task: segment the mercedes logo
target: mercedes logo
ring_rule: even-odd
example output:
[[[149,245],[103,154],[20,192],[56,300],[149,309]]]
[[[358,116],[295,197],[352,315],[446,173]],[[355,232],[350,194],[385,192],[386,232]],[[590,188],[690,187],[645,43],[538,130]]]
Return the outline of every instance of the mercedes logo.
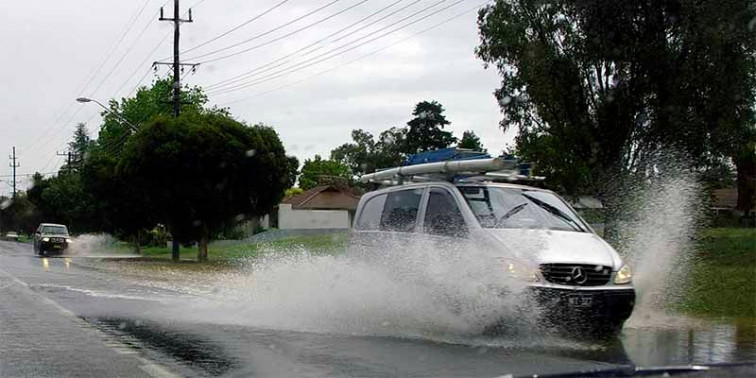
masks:
[[[583,284],[587,281],[588,277],[582,267],[577,266],[572,269],[571,274],[571,278],[574,283],[579,284]]]

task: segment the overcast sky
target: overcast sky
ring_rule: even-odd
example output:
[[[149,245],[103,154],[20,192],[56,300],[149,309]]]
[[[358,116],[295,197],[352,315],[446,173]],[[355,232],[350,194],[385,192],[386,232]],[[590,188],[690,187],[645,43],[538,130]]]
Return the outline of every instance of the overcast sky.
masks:
[[[210,90],[210,103],[229,107],[236,119],[270,125],[278,131],[288,153],[303,160],[316,154],[327,156],[332,148],[349,141],[351,129],[361,128],[375,134],[390,127],[406,125],[414,105],[423,100],[437,100],[445,107],[451,130],[458,138],[464,130],[475,130],[490,151],[500,152],[513,138],[499,129],[500,112],[492,93],[501,81],[494,69],[485,69],[473,52],[478,42],[475,7],[484,3],[480,0],[181,0],[182,12],[192,5],[194,22],[181,27],[181,49],[188,50],[228,31],[279,4],[275,9],[233,32],[182,55],[185,62],[204,62],[194,74],[186,73],[186,84],[208,86],[257,68],[251,77]],[[9,194],[10,172],[6,159],[14,145],[21,165],[18,169],[22,189],[28,182],[26,174],[55,172],[65,159],[55,153],[64,151],[77,122],[85,122],[91,134],[96,138],[100,119],[98,105],[75,103],[75,97],[84,96],[103,101],[128,96],[136,86],[166,75],[169,67],[161,67],[156,73],[148,71],[152,62],[172,56],[172,24],[158,21],[158,9],[165,3],[165,17],[172,17],[172,0],[3,0],[0,4],[0,44],[4,49],[4,58],[0,63],[0,151],[4,160],[0,174],[1,194]],[[326,7],[289,25],[270,31],[322,7]],[[354,26],[316,44],[312,44],[356,22]],[[204,57],[200,56],[233,45],[240,45]],[[253,48],[230,58],[224,56]]]

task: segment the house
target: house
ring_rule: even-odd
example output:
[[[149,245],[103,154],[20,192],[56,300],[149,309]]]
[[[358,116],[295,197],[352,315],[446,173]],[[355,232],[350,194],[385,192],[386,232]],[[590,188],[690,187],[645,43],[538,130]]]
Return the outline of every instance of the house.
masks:
[[[271,218],[271,226],[280,229],[347,229],[351,227],[355,211],[361,195],[350,189],[329,185],[315,187],[299,194],[285,198],[279,205],[277,210]]]

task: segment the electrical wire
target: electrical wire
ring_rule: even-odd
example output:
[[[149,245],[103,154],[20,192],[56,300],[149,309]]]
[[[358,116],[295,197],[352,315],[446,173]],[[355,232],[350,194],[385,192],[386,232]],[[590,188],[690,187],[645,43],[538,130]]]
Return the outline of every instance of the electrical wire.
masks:
[[[140,7],[131,17],[114,43],[109,44],[111,47],[106,54],[104,59],[98,64],[94,70],[90,71],[92,73],[86,76],[71,97],[73,98],[81,93],[92,81],[102,69],[110,58],[115,52],[117,48],[134,25],[142,9]],[[62,109],[54,119],[53,123],[41,133],[42,135],[46,135],[57,126],[61,120],[73,105],[72,101],[64,105]],[[30,148],[36,145],[41,139],[36,139],[24,147],[24,149]]]
[[[395,2],[345,27],[293,52],[279,58],[227,79],[208,85],[204,86],[205,90],[215,89],[220,86],[222,87],[232,83],[240,81],[251,74],[271,65],[281,61],[320,43],[368,19],[405,0],[399,0]],[[415,1],[391,12],[347,34],[346,36],[352,35],[381,21],[419,2],[420,0]],[[305,54],[310,54],[318,49],[315,49]],[[334,41],[329,42],[333,43]],[[277,66],[272,67],[276,68]]]
[[[239,29],[247,25],[264,16],[288,2],[290,0],[285,0],[281,2],[266,10],[252,18],[223,33],[204,42],[190,48],[182,52],[181,51],[181,55],[195,50],[202,47],[223,37],[230,34]]]
[[[217,54],[230,49],[247,43],[269,34],[279,30],[285,27],[295,23],[309,16],[329,7],[334,4],[341,0],[333,0],[333,1],[305,14],[285,23],[267,31],[263,32],[243,41],[235,43],[214,51],[204,54],[188,58],[188,60],[197,60],[204,57]]]
[[[222,60],[237,56],[259,48],[266,46],[284,39],[322,23],[328,20],[352,9],[368,1],[369,0],[363,0],[337,12],[301,28],[288,33],[268,41],[256,45],[236,52],[215,58],[202,61],[201,64],[205,64]]]
[[[327,55],[371,35],[376,32],[371,33],[326,52],[289,67],[284,68],[267,76],[256,79],[253,81],[222,89],[218,91],[208,91],[208,94],[216,95],[229,93],[256,85],[285,76],[341,55],[377,40],[385,37],[450,8],[464,1],[465,0],[457,0],[457,1],[394,29],[342,51],[336,53],[329,56]],[[375,31],[379,31],[403,21],[427,9],[427,8],[385,27]],[[438,5],[440,2],[433,5]]]
[[[379,39],[411,25],[455,5],[464,0],[460,0],[448,6],[433,12],[416,20],[367,41],[323,59],[319,60],[318,59],[362,40],[388,28],[401,23],[446,1],[447,0],[441,0],[392,23],[344,44],[318,55],[273,73],[272,75],[277,75],[295,67],[311,62],[314,62],[302,68],[305,68],[355,49],[373,41]],[[248,79],[246,83],[242,83],[231,86],[224,86],[224,88],[215,88],[212,90],[208,90],[208,94],[218,94],[240,89],[260,79],[251,79],[263,72],[259,72],[255,74],[246,75]],[[264,71],[282,67],[283,63],[265,70]],[[291,71],[294,72],[301,70],[301,68]],[[263,78],[271,77],[269,76]]]
[[[408,40],[454,20],[470,12],[481,8],[490,2],[486,1],[431,26],[414,33],[407,37],[380,48],[346,62],[296,81],[250,96],[219,104],[221,106],[226,106],[250,100],[251,99],[263,96],[286,88],[291,87],[306,81],[334,71],[340,68],[371,56],[389,48],[402,43]]]
[[[92,92],[91,90],[91,96],[95,95],[108,79],[120,65],[133,49],[144,34],[151,25],[156,21],[153,15],[148,21],[137,36],[111,69],[102,79],[97,86]],[[140,11],[139,16],[143,12],[145,7],[152,0],[147,0],[143,7]]]

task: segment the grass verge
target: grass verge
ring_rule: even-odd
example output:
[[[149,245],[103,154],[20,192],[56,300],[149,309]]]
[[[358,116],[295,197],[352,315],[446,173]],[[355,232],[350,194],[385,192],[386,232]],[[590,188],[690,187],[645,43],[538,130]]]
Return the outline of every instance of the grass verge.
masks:
[[[259,257],[263,253],[290,254],[305,252],[318,255],[327,254],[339,254],[345,252],[348,238],[346,233],[336,233],[331,234],[300,236],[287,238],[267,242],[231,244],[224,245],[218,244],[211,244],[208,248],[208,264],[222,264],[235,259]],[[141,255],[152,260],[171,260],[171,250],[166,247],[143,247]],[[180,251],[182,262],[196,262],[197,256],[197,247],[182,247]],[[118,248],[124,252],[134,252],[130,247],[125,245]]]
[[[691,263],[686,290],[680,307],[685,312],[699,316],[756,319],[756,228],[713,228],[704,231],[696,249],[696,254]]]

